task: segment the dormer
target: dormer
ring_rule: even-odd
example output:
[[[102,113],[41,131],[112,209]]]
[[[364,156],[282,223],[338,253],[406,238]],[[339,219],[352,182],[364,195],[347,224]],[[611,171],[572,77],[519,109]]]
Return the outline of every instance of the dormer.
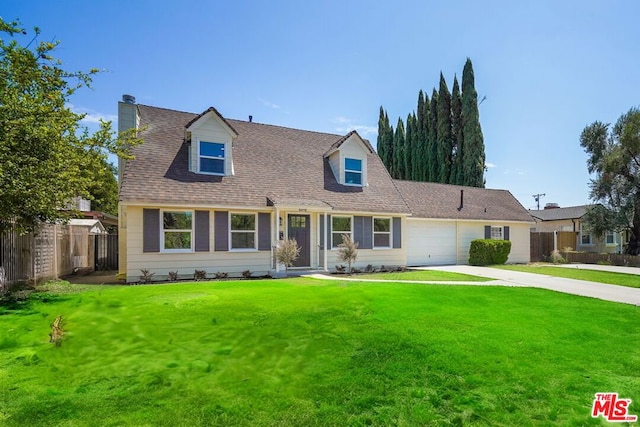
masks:
[[[363,187],[367,186],[367,161],[368,155],[374,153],[373,149],[367,141],[361,138],[356,131],[352,131],[332,145],[332,147],[323,155],[328,159],[331,168],[337,181],[342,185],[351,186]]]
[[[215,108],[211,107],[195,118],[185,126],[185,139],[190,142],[189,157],[189,170],[199,174],[222,176],[234,175],[233,164],[233,142],[238,135],[231,125],[222,117]]]

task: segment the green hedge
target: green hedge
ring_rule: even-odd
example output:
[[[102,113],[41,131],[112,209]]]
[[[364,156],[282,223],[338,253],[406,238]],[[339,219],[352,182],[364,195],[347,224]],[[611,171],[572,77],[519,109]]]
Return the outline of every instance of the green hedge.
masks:
[[[503,264],[507,261],[511,248],[511,241],[507,240],[477,239],[471,242],[469,254],[469,264],[477,266]]]

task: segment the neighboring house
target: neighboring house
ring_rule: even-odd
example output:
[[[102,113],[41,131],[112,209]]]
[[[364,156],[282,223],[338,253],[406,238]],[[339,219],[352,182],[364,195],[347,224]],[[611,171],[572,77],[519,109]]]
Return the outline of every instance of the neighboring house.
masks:
[[[547,204],[543,210],[528,210],[536,223],[532,231],[543,232],[573,232],[575,235],[575,244],[571,247],[577,251],[604,253],[621,253],[622,237],[618,232],[608,232],[603,236],[598,237],[594,235],[584,223],[583,218],[591,205],[585,205],[561,208],[556,204]]]
[[[85,227],[89,234],[107,234],[107,231],[101,221],[96,219],[69,219],[69,225],[77,227]]]
[[[469,240],[489,236],[512,239],[515,249],[509,262],[528,262],[530,217],[508,192],[431,184],[394,181],[369,143],[353,131],[344,136],[293,129],[224,118],[212,107],[200,115],[135,104],[133,97],[125,96],[119,106],[119,132],[137,126],[144,143],[133,149],[134,159],[119,164],[122,175],[119,212],[120,273],[128,281],[138,281],[142,268],[154,272],[156,278],[164,278],[171,270],[188,277],[197,269],[208,273],[225,272],[238,275],[247,269],[257,274],[278,273],[283,267],[275,262],[274,248],[281,238],[295,238],[302,248],[295,268],[333,270],[337,264],[338,247],[345,233],[360,244],[356,267],[440,263],[467,263]],[[465,192],[465,205],[460,212],[456,203],[431,194],[432,190],[448,196],[455,193],[457,201],[462,188]],[[454,225],[455,235],[431,235],[434,224]],[[441,245],[457,248],[455,258],[447,251],[433,252]],[[442,213],[433,207],[433,203],[442,205]],[[422,215],[429,221],[413,219]]]

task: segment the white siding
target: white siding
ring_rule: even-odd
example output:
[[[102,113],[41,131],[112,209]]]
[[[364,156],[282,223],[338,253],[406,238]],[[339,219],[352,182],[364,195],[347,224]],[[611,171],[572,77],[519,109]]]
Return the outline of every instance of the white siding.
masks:
[[[484,238],[484,228],[487,225],[500,226],[509,226],[509,239],[512,243],[511,251],[507,263],[528,263],[530,259],[530,230],[531,224],[526,223],[476,222],[458,222],[458,264],[468,264],[469,260],[469,252],[470,244],[472,240]]]
[[[226,272],[233,276],[241,276],[242,271],[249,270],[258,275],[266,274],[271,271],[271,251],[236,252],[230,251],[214,251],[214,228],[213,211],[211,211],[210,224],[210,252],[172,253],[143,253],[143,233],[142,218],[143,208],[128,206],[127,211],[126,256],[119,259],[125,260],[127,282],[137,282],[141,273],[140,269],[147,269],[155,274],[154,279],[165,279],[170,271],[178,271],[180,277],[192,277],[195,269],[207,271],[208,277],[212,277],[216,272]]]
[[[406,224],[406,239],[407,265],[413,266],[426,265],[443,265],[456,263],[456,222],[437,221],[421,219],[407,219]]]
[[[225,143],[225,171],[226,175],[233,175],[233,159],[232,136],[222,124],[217,117],[210,115],[208,120],[203,121],[192,131],[191,144],[191,170],[198,171],[198,141],[203,141],[221,143]]]
[[[370,264],[379,269],[382,265],[389,266],[406,266],[406,251],[403,249],[359,249],[357,260],[352,266],[364,271],[366,266]],[[338,249],[333,249],[328,252],[328,268],[331,272],[335,270],[336,265],[347,265],[344,263],[337,261],[338,253]],[[321,250],[319,254],[323,254]]]
[[[354,135],[343,142],[338,151],[329,156],[329,162],[332,170],[338,182],[343,183],[345,182],[345,158],[358,159],[362,161],[362,180],[363,186],[367,186],[367,161],[368,151],[365,151],[363,146]]]

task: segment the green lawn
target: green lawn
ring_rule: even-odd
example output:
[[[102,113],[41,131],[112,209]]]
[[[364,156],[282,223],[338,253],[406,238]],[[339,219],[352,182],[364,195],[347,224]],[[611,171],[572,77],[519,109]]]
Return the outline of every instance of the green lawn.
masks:
[[[609,272],[593,270],[588,270],[587,267],[573,268],[558,267],[554,266],[534,265],[501,265],[492,267],[510,270],[541,274],[558,277],[569,278],[588,281],[631,287],[640,288],[640,275]]]
[[[493,279],[457,273],[433,270],[409,270],[411,271],[397,272],[366,274],[360,274],[353,276],[354,278],[387,280],[402,281],[429,281],[433,282],[446,281],[464,281],[468,282],[479,281],[489,281]]]
[[[0,424],[11,426],[192,426],[205,425],[238,426],[490,425],[507,426],[548,425],[603,425],[602,420],[589,417],[595,392],[618,392],[621,398],[633,399],[629,413],[640,414],[640,308],[529,288],[454,286],[327,281],[299,278],[268,281],[235,281],[137,286],[106,286],[41,296],[28,304],[11,307],[0,316]],[[66,332],[60,348],[48,342],[51,322],[62,313]]]

